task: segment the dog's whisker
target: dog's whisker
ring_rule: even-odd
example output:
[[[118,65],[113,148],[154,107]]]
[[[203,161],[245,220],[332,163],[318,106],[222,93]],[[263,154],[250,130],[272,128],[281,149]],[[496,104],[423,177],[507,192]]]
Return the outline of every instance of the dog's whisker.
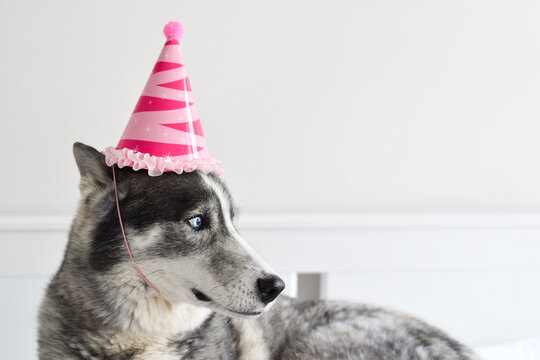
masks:
[[[219,284],[210,289],[209,292],[210,294],[213,291],[217,288],[222,287],[226,289],[227,286],[235,280],[231,280],[229,281],[228,281],[224,284]]]
[[[229,310],[230,306],[235,302],[236,302],[236,301],[240,295],[239,292],[234,299],[235,300],[230,301],[225,310]],[[232,296],[232,295],[235,293],[231,294],[231,298]]]
[[[228,304],[225,309],[225,311],[226,309],[227,311],[230,306],[232,302],[232,299],[231,299],[234,294],[235,293],[231,293],[229,296],[229,300]]]

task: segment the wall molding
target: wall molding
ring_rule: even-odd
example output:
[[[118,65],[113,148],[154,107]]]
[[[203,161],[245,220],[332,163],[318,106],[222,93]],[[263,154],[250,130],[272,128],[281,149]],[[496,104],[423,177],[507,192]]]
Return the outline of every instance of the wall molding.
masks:
[[[379,214],[357,213],[297,213],[293,214],[247,214],[240,217],[240,229],[349,229],[392,228],[475,228],[540,227],[540,213],[385,213]],[[69,215],[30,215],[28,216],[0,216],[0,231],[65,231],[69,229],[73,216]]]
[[[240,217],[240,231],[253,248],[278,270],[291,273],[302,272],[460,271],[527,271],[540,269],[537,255],[540,251],[540,214],[459,214],[251,214]],[[0,252],[0,276],[46,276],[54,273],[60,263],[68,238],[71,216],[18,216],[14,217],[0,217],[0,248],[9,250]]]

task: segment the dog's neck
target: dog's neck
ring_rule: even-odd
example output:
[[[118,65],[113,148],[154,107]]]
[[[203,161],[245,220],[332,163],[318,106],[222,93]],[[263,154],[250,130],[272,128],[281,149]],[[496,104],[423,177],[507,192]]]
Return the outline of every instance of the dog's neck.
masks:
[[[182,333],[191,331],[197,328],[209,317],[212,312],[210,309],[199,307],[189,304],[173,304],[161,296],[157,295],[143,298],[136,302],[131,310],[131,316],[126,318],[123,327],[125,331],[134,335],[155,336],[170,337]]]

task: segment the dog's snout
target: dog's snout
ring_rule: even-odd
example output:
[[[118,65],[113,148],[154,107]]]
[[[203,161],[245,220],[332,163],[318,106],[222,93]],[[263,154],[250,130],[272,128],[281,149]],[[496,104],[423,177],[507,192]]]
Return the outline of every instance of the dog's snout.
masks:
[[[269,303],[275,299],[283,290],[285,288],[285,284],[281,278],[275,275],[271,275],[264,278],[259,278],[257,281],[257,287],[259,291],[259,295],[261,300],[265,305]]]

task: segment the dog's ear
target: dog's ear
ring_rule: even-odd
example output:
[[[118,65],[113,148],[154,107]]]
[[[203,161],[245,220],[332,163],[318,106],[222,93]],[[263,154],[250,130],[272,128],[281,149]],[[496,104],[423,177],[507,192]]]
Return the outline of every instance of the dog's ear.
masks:
[[[78,142],[73,144],[73,153],[81,176],[80,189],[83,194],[104,189],[112,182],[111,168],[106,165],[104,155],[92,147]]]

